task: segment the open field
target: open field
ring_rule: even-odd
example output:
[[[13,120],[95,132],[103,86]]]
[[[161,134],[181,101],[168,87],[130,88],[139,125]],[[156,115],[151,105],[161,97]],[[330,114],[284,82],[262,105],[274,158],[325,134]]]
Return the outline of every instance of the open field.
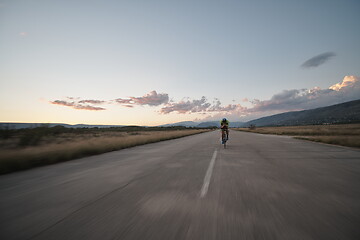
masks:
[[[194,129],[151,131],[119,131],[95,130],[89,129],[82,132],[77,131],[73,132],[62,132],[54,134],[48,134],[51,129],[37,129],[33,130],[17,131],[9,137],[3,137],[0,141],[0,174],[2,174],[34,167],[56,163],[86,156],[98,154],[149,143],[167,140],[204,132],[209,130],[198,130]],[[46,135],[40,131],[47,132]]]
[[[270,134],[283,135],[294,136],[295,138],[309,140],[313,141],[339,145],[352,147],[356,147],[360,148],[360,124],[342,124],[340,125],[320,125],[298,126],[271,127],[258,127],[254,129],[244,128],[240,128],[235,130],[242,131],[251,132],[265,134]]]

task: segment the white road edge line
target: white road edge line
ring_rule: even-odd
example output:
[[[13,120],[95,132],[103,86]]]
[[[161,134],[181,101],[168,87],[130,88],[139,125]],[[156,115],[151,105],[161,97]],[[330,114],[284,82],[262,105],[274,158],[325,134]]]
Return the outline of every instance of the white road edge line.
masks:
[[[203,185],[200,193],[200,197],[203,198],[207,193],[209,185],[211,178],[212,173],[215,161],[217,154],[217,150],[214,151],[214,152],[208,168],[205,176]]]

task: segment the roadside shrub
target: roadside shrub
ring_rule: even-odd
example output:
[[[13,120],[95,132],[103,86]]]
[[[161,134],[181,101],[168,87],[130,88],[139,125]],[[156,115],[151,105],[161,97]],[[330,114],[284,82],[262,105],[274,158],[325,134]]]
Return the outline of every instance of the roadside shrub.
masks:
[[[28,133],[23,135],[22,135],[20,139],[19,140],[18,145],[19,147],[34,146],[38,145],[41,139],[42,139],[42,135],[38,134],[34,134]]]
[[[3,139],[8,139],[12,137],[14,133],[14,130],[12,130],[8,128],[2,128],[4,129],[0,129],[0,138]]]

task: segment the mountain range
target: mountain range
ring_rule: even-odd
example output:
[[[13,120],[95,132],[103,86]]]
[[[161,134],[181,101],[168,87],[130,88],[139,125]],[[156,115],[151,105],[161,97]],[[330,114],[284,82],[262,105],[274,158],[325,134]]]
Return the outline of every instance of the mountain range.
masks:
[[[329,124],[352,123],[360,123],[360,100],[351,101],[343,103],[314,109],[299,111],[295,111],[278,114],[260,118],[246,122],[230,122],[230,127],[247,127],[251,125],[260,126],[275,126],[308,125]],[[201,122],[201,123],[188,121],[186,122],[180,122],[172,124],[162,125],[165,126],[176,126],[197,127],[201,128],[212,127],[220,127],[220,121]]]
[[[251,125],[260,126],[281,126],[304,125],[332,124],[349,123],[360,123],[360,100],[351,101],[330,106],[307,110],[289,112],[268,116],[246,122],[230,122],[230,128],[247,127]],[[191,121],[184,121],[175,123],[162,125],[159,127],[174,127],[178,126],[202,128],[215,127],[220,127],[220,121],[195,122]],[[50,127],[57,126],[62,126],[70,128],[92,128],[96,127],[100,128],[119,127],[124,127],[124,125],[96,125],[78,124],[74,125],[58,123],[44,124]],[[18,129],[25,128],[32,128],[41,126],[45,123],[0,123],[0,128]]]

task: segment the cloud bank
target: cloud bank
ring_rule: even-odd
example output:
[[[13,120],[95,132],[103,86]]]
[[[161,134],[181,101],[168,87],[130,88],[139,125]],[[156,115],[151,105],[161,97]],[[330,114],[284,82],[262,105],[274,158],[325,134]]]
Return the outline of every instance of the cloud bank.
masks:
[[[285,90],[273,95],[270,99],[264,100],[254,99],[248,101],[253,105],[250,107],[243,107],[239,104],[236,108],[227,112],[219,112],[206,116],[204,120],[215,120],[225,116],[230,119],[238,121],[241,120],[246,121],[274,114],[291,111],[297,111],[310,109],[327,106],[349,101],[360,99],[360,78],[356,76],[345,76],[342,81],[331,86],[325,89],[323,89],[316,87],[309,89],[297,89]]]
[[[331,58],[335,56],[336,56],[336,54],[332,52],[327,52],[322,54],[321,54],[309,59],[302,64],[301,66],[304,68],[312,68],[317,67],[323,64],[329,60]]]
[[[273,95],[270,99],[264,100],[243,98],[243,96],[238,96],[239,101],[246,103],[249,107],[246,107],[236,103],[223,106],[220,100],[216,99],[209,101],[204,95],[199,99],[192,99],[186,98],[179,101],[169,101],[169,95],[166,93],[159,93],[152,91],[140,97],[118,98],[114,100],[83,100],[69,97],[64,100],[54,100],[49,103],[69,107],[78,110],[89,110],[94,111],[107,110],[99,105],[120,105],[127,108],[133,108],[139,106],[146,106],[156,108],[155,111],[162,115],[173,114],[202,114],[206,120],[217,119],[225,116],[231,119],[242,120],[249,120],[260,117],[283,112],[292,111],[303,110],[332,105],[348,101],[360,99],[360,78],[356,76],[345,76],[342,81],[323,89],[316,87],[308,89],[296,89],[284,90]]]
[[[314,108],[331,105],[339,103],[353,100],[360,99],[360,82],[358,77],[354,76],[345,76],[342,82],[335,84],[331,86],[327,89],[322,89],[318,87],[310,89],[301,89],[285,90],[279,93],[274,95],[271,99],[262,101],[258,100],[254,100],[253,103],[254,106],[247,111],[254,112],[283,111],[287,111],[302,110]]]

